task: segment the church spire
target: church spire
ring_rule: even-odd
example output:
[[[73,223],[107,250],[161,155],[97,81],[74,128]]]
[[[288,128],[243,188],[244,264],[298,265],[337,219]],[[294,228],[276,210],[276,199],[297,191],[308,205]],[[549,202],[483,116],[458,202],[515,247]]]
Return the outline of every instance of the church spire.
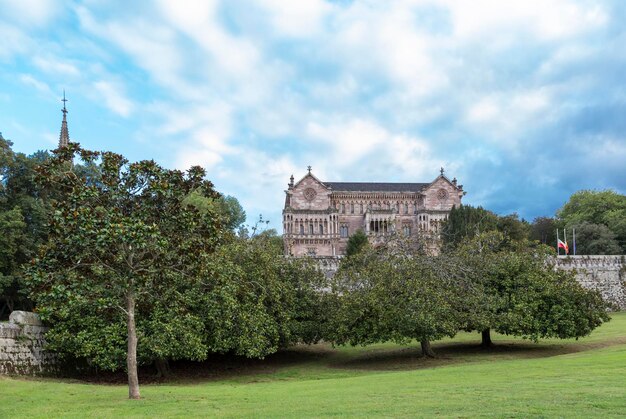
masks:
[[[63,106],[62,112],[63,114],[63,118],[62,123],[59,140],[59,148],[66,147],[69,142],[69,133],[67,125],[67,121],[66,116],[68,112],[66,108],[66,104],[67,100],[65,97],[65,91],[63,91],[63,100],[62,98]]]

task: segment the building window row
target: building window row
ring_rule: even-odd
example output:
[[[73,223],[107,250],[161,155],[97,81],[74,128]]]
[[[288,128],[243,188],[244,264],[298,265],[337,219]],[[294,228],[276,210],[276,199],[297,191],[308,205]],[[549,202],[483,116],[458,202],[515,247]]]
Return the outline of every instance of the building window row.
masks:
[[[388,201],[383,202],[377,201],[379,202],[370,202],[366,205],[363,203],[358,203],[356,204],[352,202],[348,203],[344,202],[338,203],[336,207],[339,212],[343,214],[357,214],[355,213],[363,214],[366,208],[381,209],[391,210],[393,208],[398,214],[402,213],[409,214],[409,202],[397,202],[393,203]],[[413,207],[415,213],[417,210],[417,203],[415,202],[410,203]]]

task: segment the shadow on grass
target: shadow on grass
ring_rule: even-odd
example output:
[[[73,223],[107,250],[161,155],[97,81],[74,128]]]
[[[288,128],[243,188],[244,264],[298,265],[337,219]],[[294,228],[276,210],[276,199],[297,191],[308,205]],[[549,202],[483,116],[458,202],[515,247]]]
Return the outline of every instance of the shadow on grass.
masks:
[[[299,365],[322,365],[333,355],[334,351],[330,346],[322,345],[312,345],[292,348],[270,355],[263,359],[253,359],[230,354],[215,354],[203,361],[170,361],[170,374],[166,377],[158,377],[156,368],[151,365],[139,366],[139,380],[141,384],[150,384],[179,383],[205,381],[214,381],[271,374],[288,367]],[[124,384],[128,381],[124,371],[113,372],[105,371],[92,371],[88,373],[66,377],[89,383],[106,384]],[[246,380],[252,383],[256,380]]]
[[[568,342],[560,344],[556,343],[512,342],[499,342],[487,348],[475,343],[441,343],[432,345],[437,357],[433,358],[423,357],[418,345],[395,349],[381,349],[369,351],[349,359],[331,361],[330,366],[337,368],[386,371],[431,368],[441,366],[474,362],[495,361],[521,359],[544,358],[573,353],[626,343],[626,338],[618,338],[611,340],[593,343]]]
[[[432,344],[437,358],[423,358],[418,344],[404,347],[392,346],[338,350],[327,344],[308,345],[297,346],[271,355],[263,359],[251,359],[230,354],[214,355],[202,362],[178,361],[170,363],[171,372],[168,377],[156,377],[156,369],[152,366],[143,366],[139,368],[140,384],[190,383],[226,380],[239,380],[250,383],[285,378],[280,378],[275,375],[288,368],[297,367],[306,376],[308,371],[316,369],[321,370],[385,371],[414,370],[466,363],[520,359],[543,358],[584,351],[619,344],[626,344],[626,337],[593,343],[571,342],[557,343],[535,343],[528,341],[501,341],[490,347],[485,348],[474,342],[445,342]],[[99,372],[72,378],[83,382],[103,384],[125,384],[127,379],[124,372]]]

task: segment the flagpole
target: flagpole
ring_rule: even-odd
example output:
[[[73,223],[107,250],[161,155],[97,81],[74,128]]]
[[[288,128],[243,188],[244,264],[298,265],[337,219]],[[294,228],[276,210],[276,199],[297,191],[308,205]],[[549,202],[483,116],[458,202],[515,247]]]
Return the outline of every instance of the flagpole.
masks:
[[[567,249],[567,241],[566,234],[566,230],[564,227],[564,242],[566,246],[565,251],[566,255],[568,254]]]
[[[573,233],[572,231],[573,237],[573,243],[574,257],[576,254],[576,243],[575,228],[573,228]]]
[[[557,241],[557,256],[560,256],[559,238],[559,235],[558,228],[556,229]]]

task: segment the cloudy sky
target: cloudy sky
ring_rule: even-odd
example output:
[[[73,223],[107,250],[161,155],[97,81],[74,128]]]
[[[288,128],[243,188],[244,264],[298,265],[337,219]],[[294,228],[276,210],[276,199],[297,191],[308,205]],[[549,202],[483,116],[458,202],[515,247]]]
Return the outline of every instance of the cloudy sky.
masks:
[[[527,219],[552,214],[576,189],[612,189],[626,193],[626,1],[514,0],[366,0],[287,0],[105,1],[0,0],[0,131],[22,153],[57,147],[63,88],[68,96],[70,138],[90,149],[117,151],[133,160],[152,159],[168,167],[184,169],[196,163],[204,166],[219,191],[238,197],[252,222],[261,212],[278,229],[288,176],[303,177],[309,164],[320,179],[334,181],[429,182],[437,176],[441,165],[467,189],[466,202],[505,214],[516,212]]]

